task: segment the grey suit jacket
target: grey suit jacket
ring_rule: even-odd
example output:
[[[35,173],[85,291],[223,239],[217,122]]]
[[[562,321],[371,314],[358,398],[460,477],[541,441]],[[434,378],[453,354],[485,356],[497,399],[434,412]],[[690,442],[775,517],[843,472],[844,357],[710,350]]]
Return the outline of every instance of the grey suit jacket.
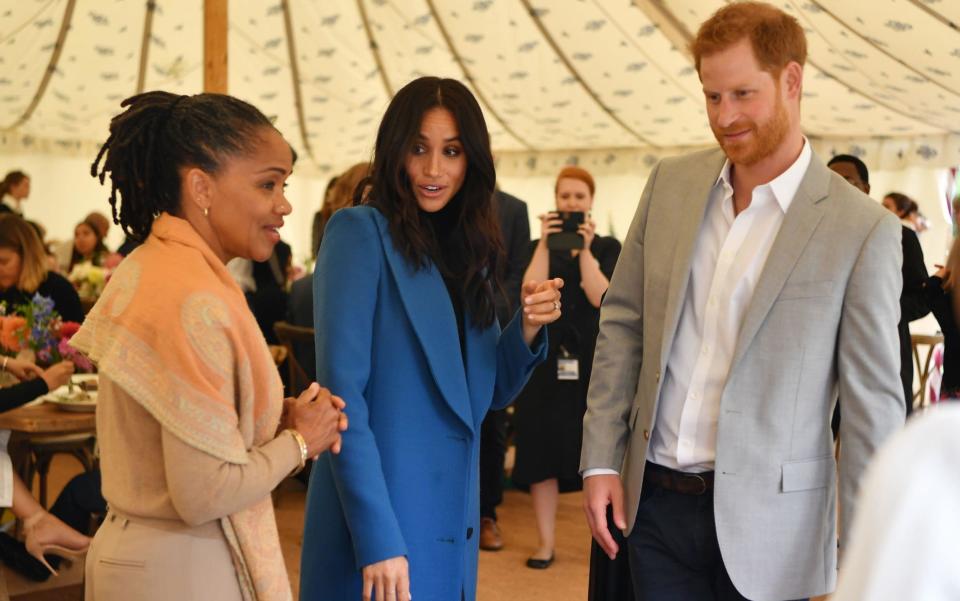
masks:
[[[904,423],[905,406],[899,379],[898,319],[901,284],[900,224],[894,216],[834,174],[814,155],[772,248],[744,318],[729,375],[721,399],[716,451],[714,505],[718,540],[726,568],[740,593],[756,601],[808,597],[833,591],[836,577],[836,474],[830,420],[838,392],[844,403],[841,433],[840,485],[841,525],[851,524],[857,486],[867,462],[885,438]],[[673,341],[690,274],[692,254],[712,185],[716,182],[726,157],[719,149],[663,160],[650,175],[604,302],[585,419],[581,469],[608,468],[620,471],[626,494],[627,533],[634,527],[651,431],[655,422],[661,379]]]

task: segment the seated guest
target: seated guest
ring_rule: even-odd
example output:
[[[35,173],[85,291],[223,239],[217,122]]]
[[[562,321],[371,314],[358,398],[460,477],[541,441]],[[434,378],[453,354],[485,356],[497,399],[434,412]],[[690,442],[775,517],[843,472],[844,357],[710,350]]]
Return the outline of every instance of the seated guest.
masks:
[[[66,271],[69,275],[76,265],[86,262],[96,266],[102,266],[104,258],[108,251],[103,241],[102,231],[96,219],[92,219],[88,216],[85,220],[76,225],[74,235],[74,240],[70,260]]]
[[[30,195],[30,178],[23,171],[10,171],[0,183],[0,213],[14,213],[18,215],[22,215],[21,203]]]
[[[78,532],[44,509],[32,496],[30,491],[12,469],[8,469],[4,471],[9,480],[0,483],[0,506],[7,507],[22,521],[26,540],[21,544],[5,535],[0,538],[0,557],[7,564],[35,580],[45,580],[47,576],[40,569],[40,565],[52,574],[57,575],[55,570],[44,556],[76,556],[85,552],[91,541],[88,537]],[[34,560],[27,564],[22,553],[23,548],[30,556],[26,560]]]
[[[51,555],[48,560],[43,558],[44,547],[50,547],[50,543],[58,543],[70,550],[82,551],[88,543],[79,532],[73,532],[56,518],[44,520],[46,524],[42,529],[29,528],[26,544],[18,541],[5,533],[0,533],[0,560],[13,569],[34,580],[45,581],[59,564],[59,557]],[[0,368],[22,381],[17,384],[0,389],[0,412],[12,410],[66,384],[74,370],[73,364],[69,362],[58,363],[45,370],[27,361],[5,356],[0,363]],[[16,478],[11,482],[2,483],[3,490],[23,492],[22,500],[17,493],[12,500],[14,513],[21,517],[30,518],[38,507],[23,484]],[[5,451],[0,451],[0,461],[10,461]],[[42,511],[32,523],[36,523],[47,513]],[[49,530],[39,539],[35,539],[42,530]]]
[[[957,294],[957,282],[960,277],[960,237],[955,237],[946,264],[927,280],[923,288],[927,302],[939,324],[944,338],[943,376],[940,393],[941,399],[960,399],[960,329],[958,329],[958,317],[960,317],[960,294]]]
[[[54,308],[64,321],[83,322],[84,316],[79,297],[73,286],[63,276],[48,270],[45,252],[41,241],[34,228],[17,215],[3,214],[0,218],[0,301],[5,302],[9,310],[16,305],[28,303],[35,293],[50,298],[54,304]]]

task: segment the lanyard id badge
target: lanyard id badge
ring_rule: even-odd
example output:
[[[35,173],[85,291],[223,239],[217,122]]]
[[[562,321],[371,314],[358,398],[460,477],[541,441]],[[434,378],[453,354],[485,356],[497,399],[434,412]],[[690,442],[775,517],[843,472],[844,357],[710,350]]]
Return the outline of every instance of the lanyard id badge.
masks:
[[[560,381],[577,381],[579,378],[579,361],[577,357],[570,354],[562,345],[560,348],[560,355],[557,360],[557,379]]]

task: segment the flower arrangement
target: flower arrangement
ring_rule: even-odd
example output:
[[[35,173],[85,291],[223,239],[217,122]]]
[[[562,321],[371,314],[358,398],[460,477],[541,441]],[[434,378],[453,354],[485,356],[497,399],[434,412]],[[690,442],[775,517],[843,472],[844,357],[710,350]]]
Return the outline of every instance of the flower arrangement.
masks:
[[[95,265],[89,261],[85,261],[75,265],[68,276],[68,279],[77,290],[79,296],[87,298],[98,298],[102,292],[107,280],[107,272],[106,268]]]
[[[51,298],[36,293],[30,302],[14,306],[12,312],[8,312],[7,303],[0,303],[0,353],[12,356],[26,352],[33,355],[38,364],[49,365],[65,360],[73,361],[77,371],[93,371],[93,366],[89,360],[69,344],[70,339],[80,329],[80,324],[73,322],[64,322],[54,308],[54,304]]]
[[[98,298],[101,294],[113,271],[124,257],[116,253],[110,253],[93,261],[86,261],[76,264],[68,275],[68,279],[78,291],[78,295],[83,298]]]

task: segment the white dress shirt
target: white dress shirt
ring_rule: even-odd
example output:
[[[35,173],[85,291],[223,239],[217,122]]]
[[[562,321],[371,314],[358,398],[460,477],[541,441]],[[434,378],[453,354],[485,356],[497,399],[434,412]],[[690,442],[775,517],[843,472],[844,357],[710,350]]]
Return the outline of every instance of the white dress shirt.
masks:
[[[803,148],[795,163],[772,181],[754,188],[750,205],[735,216],[730,162],[726,162],[710,194],[693,253],[689,281],[673,343],[667,361],[647,459],[662,466],[686,472],[706,472],[714,469],[719,408],[743,320],[771,248],[811,160],[812,150],[805,139]],[[618,472],[605,469],[584,470],[584,477]]]

